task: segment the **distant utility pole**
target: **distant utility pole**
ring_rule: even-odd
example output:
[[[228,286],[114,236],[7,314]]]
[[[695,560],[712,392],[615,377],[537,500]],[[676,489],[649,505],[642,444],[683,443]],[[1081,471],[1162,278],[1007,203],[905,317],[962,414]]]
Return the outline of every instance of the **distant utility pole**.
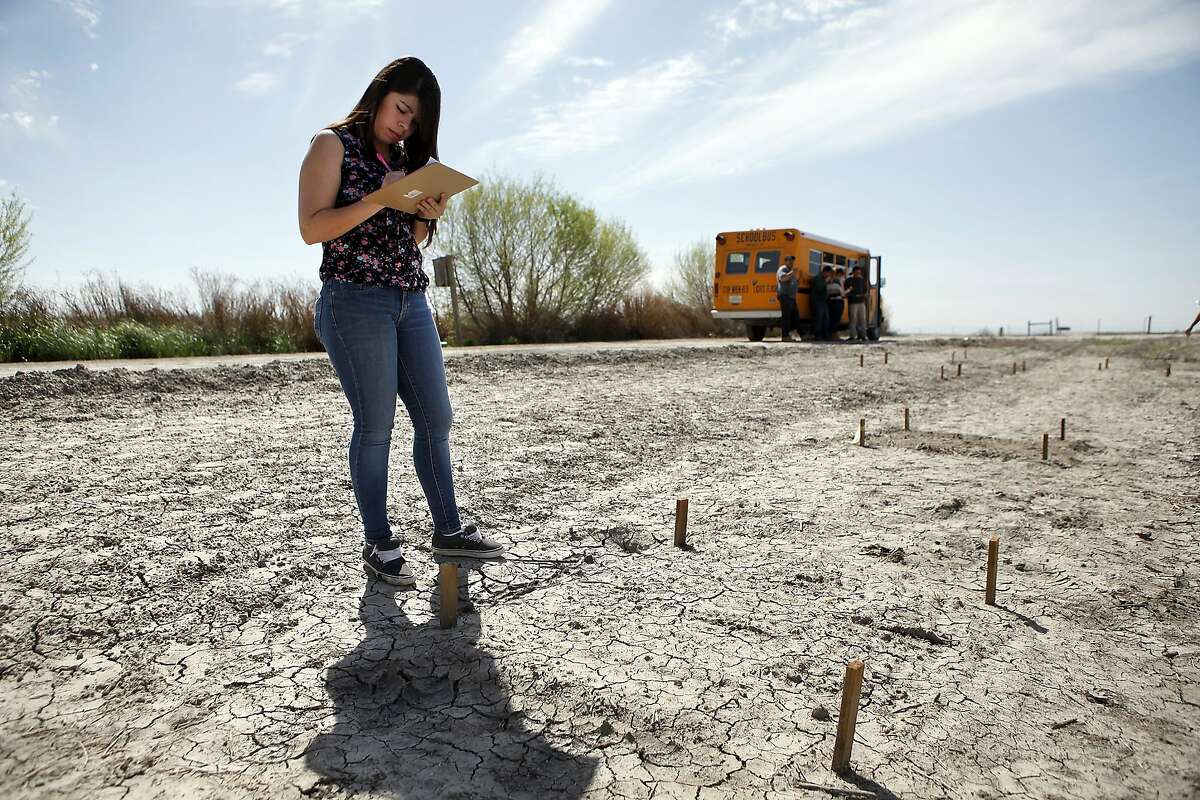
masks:
[[[1148,336],[1151,332],[1151,326],[1152,316],[1148,316],[1147,321],[1147,323],[1146,332]]]
[[[434,259],[435,275],[435,285],[448,287],[451,293],[453,328],[454,326],[454,339],[456,347],[463,344],[458,303],[458,287],[454,265],[454,256],[446,255]]]

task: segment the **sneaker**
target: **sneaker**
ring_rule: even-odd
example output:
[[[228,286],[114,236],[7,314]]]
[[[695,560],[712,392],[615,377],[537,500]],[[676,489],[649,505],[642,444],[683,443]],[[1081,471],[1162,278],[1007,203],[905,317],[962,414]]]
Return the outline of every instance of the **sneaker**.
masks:
[[[474,524],[466,524],[457,532],[450,534],[433,533],[432,552],[440,556],[457,556],[481,559],[497,558],[503,556],[506,548],[501,544],[484,537]]]
[[[415,584],[415,578],[402,554],[400,541],[393,537],[375,542],[367,542],[363,548],[363,561],[366,572],[371,576],[397,586],[410,586]]]

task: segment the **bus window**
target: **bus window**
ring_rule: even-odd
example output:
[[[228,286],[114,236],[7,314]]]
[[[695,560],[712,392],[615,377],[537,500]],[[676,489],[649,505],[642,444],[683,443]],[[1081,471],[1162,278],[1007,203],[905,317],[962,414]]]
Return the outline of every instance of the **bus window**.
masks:
[[[755,273],[774,273],[778,270],[780,261],[780,251],[776,250],[770,251],[760,251],[757,255]]]
[[[840,255],[836,255],[836,266],[845,267],[846,265],[846,256],[838,254]]]
[[[820,274],[821,270],[821,251],[815,250],[810,250],[809,267],[810,275],[815,276]]]
[[[822,252],[823,259],[823,263],[833,267],[835,259],[834,254],[827,252]]]
[[[724,271],[726,275],[734,275],[747,274],[749,266],[750,256],[749,252],[741,251],[728,253]]]

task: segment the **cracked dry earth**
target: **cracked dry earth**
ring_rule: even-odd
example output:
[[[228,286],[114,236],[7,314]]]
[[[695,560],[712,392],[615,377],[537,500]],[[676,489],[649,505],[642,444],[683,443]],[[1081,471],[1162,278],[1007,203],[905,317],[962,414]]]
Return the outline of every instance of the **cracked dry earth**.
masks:
[[[971,345],[961,379],[946,341],[857,347],[780,345],[549,354],[456,355],[447,364],[456,421],[451,446],[463,509],[512,545],[507,561],[462,570],[466,602],[456,629],[439,628],[428,515],[407,455],[411,435],[402,415],[393,442],[391,509],[420,581],[416,591],[393,591],[366,579],[358,563],[357,518],[344,460],[349,409],[325,361],[211,370],[26,373],[0,381],[0,523],[0,796],[7,798],[789,798],[830,796],[807,783],[900,798],[1175,798],[1200,796],[1200,342],[994,341]],[[867,663],[850,773],[829,772],[844,664],[855,657]],[[998,605],[983,604],[986,540],[1001,536]],[[689,550],[671,546],[675,499],[690,498]],[[859,417],[867,419],[867,447],[852,443]],[[1042,432],[1052,432],[1049,460],[1041,461]],[[902,431],[902,407],[911,408],[912,432]]]

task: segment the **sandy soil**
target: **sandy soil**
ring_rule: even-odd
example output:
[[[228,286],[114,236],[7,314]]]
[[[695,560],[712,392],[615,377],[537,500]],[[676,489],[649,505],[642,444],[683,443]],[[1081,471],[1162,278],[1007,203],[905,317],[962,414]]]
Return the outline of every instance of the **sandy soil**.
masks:
[[[513,546],[508,561],[463,571],[468,599],[456,629],[440,629],[426,510],[407,458],[409,431],[396,429],[391,509],[420,581],[416,591],[396,592],[365,579],[358,562],[358,525],[344,461],[349,409],[324,361],[183,371],[28,373],[0,379],[0,551],[0,795],[7,798],[244,797],[269,798],[785,798],[830,796],[805,782],[903,798],[1176,798],[1200,795],[1200,340],[1099,341],[997,340],[972,344],[957,378],[958,342],[892,343],[867,347],[783,345],[460,355],[449,362],[456,478],[463,508]],[[829,771],[844,663],[855,657],[867,663],[850,774]],[[1001,536],[999,605],[983,604],[986,539]],[[689,550],[671,546],[675,497],[690,498]],[[851,442],[860,417],[867,419],[866,447]],[[1049,460],[1041,461],[1041,433],[1051,432]],[[901,430],[902,407],[911,408],[912,432]]]

